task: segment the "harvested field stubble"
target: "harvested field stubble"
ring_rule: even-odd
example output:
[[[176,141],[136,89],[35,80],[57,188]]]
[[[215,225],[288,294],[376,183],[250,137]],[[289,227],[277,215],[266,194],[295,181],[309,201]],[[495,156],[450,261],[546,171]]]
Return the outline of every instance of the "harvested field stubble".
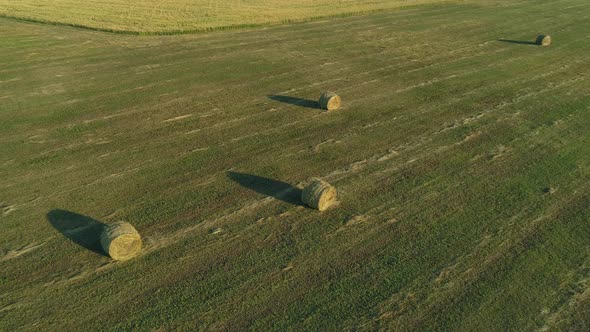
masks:
[[[129,1],[123,0],[97,1],[73,0],[0,0],[0,15],[41,22],[49,22],[98,30],[138,34],[173,34],[186,32],[203,31],[276,23],[311,20],[315,18],[393,9],[422,4],[445,2],[450,0],[376,0],[370,1],[348,0],[316,0],[312,1],[260,0],[142,0]]]
[[[590,263],[590,131],[589,2],[585,0],[506,0],[419,8],[266,28],[193,35],[138,38],[0,18],[0,331],[186,330],[329,331],[403,331],[412,330],[479,331],[498,326],[517,331],[542,330],[589,331],[588,270]],[[58,207],[110,220],[129,220],[142,234],[146,247],[138,257],[120,265],[99,254],[101,224],[88,220],[60,235],[56,224],[39,218]],[[337,185],[341,207],[321,213],[301,206],[301,188],[289,185],[316,176]],[[320,113],[316,98],[327,88],[345,97],[346,112]],[[228,181],[227,170],[242,169],[286,181],[247,181],[249,191]],[[560,41],[549,47],[533,46],[537,33],[546,31]],[[267,94],[300,96],[279,104]],[[495,43],[502,36],[514,37],[518,43]]]

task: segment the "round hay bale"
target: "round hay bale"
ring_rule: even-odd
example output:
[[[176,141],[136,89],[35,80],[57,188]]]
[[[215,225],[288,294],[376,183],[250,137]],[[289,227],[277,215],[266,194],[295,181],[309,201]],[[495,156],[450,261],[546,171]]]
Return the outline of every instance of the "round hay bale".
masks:
[[[335,110],[339,108],[341,104],[341,97],[336,94],[332,92],[323,92],[320,97],[319,102],[320,106],[322,109],[330,111]]]
[[[552,40],[551,41],[551,36],[547,35],[539,35],[537,38],[536,43],[537,45],[544,46],[548,46],[551,44]]]
[[[317,178],[313,178],[310,184],[305,187],[302,193],[302,201],[307,205],[312,208],[318,209],[319,211],[323,211],[335,203],[336,201],[337,192],[335,188],[325,181]]]
[[[126,222],[117,222],[105,226],[101,236],[101,244],[104,251],[114,260],[127,260],[136,256],[141,251],[142,243],[141,237],[135,228],[130,224]]]

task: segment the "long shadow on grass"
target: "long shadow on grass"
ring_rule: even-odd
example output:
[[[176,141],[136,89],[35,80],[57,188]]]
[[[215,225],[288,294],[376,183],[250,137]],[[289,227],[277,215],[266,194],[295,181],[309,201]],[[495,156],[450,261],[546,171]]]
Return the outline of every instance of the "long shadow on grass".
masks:
[[[302,190],[284,182],[254,175],[230,171],[226,174],[230,179],[236,182],[242,186],[267,196],[273,197],[279,200],[295,205],[303,205],[301,197]]]
[[[502,39],[498,39],[499,42],[510,43],[514,44],[529,45],[537,45],[537,43],[530,41],[522,41],[514,40]]]
[[[101,255],[106,255],[102,249],[100,242],[100,235],[105,225],[105,224],[90,217],[73,212],[59,209],[51,210],[47,215],[47,219],[53,227],[73,242],[85,248]]]
[[[295,97],[279,95],[271,95],[267,97],[272,100],[277,101],[284,103],[308,108],[319,109],[320,107],[319,103],[316,101],[299,98]]]

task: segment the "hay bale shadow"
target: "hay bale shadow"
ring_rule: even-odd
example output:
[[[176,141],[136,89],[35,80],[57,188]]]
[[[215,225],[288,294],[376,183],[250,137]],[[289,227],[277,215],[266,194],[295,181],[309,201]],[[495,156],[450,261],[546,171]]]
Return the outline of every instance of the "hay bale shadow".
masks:
[[[230,171],[226,174],[230,179],[244,187],[264,195],[269,196],[287,203],[300,206],[304,205],[301,200],[302,190],[296,187],[284,182],[271,179],[254,175]]]
[[[316,101],[305,99],[295,97],[279,95],[271,95],[267,97],[272,100],[280,102],[297,106],[315,109],[320,109],[320,105],[318,101]]]
[[[526,45],[533,45],[537,46],[537,44],[536,42],[528,41],[508,40],[509,39],[499,39],[496,41],[507,43],[517,44]]]
[[[55,209],[47,213],[47,219],[52,226],[70,240],[79,245],[100,255],[106,256],[106,254],[103,250],[100,243],[100,237],[105,225],[105,224],[93,218],[69,211],[59,209]]]

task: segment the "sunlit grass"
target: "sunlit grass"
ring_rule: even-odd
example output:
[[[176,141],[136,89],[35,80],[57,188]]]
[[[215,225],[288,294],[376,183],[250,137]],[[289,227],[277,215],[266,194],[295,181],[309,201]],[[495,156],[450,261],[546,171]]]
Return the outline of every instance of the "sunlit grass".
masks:
[[[93,1],[77,0],[0,0],[0,15],[17,18],[79,26],[102,30],[133,33],[178,33],[205,30],[277,23],[288,21],[303,21],[315,18],[383,10],[428,3],[447,2],[449,0],[378,0],[370,1],[348,0],[217,0],[130,0]]]

